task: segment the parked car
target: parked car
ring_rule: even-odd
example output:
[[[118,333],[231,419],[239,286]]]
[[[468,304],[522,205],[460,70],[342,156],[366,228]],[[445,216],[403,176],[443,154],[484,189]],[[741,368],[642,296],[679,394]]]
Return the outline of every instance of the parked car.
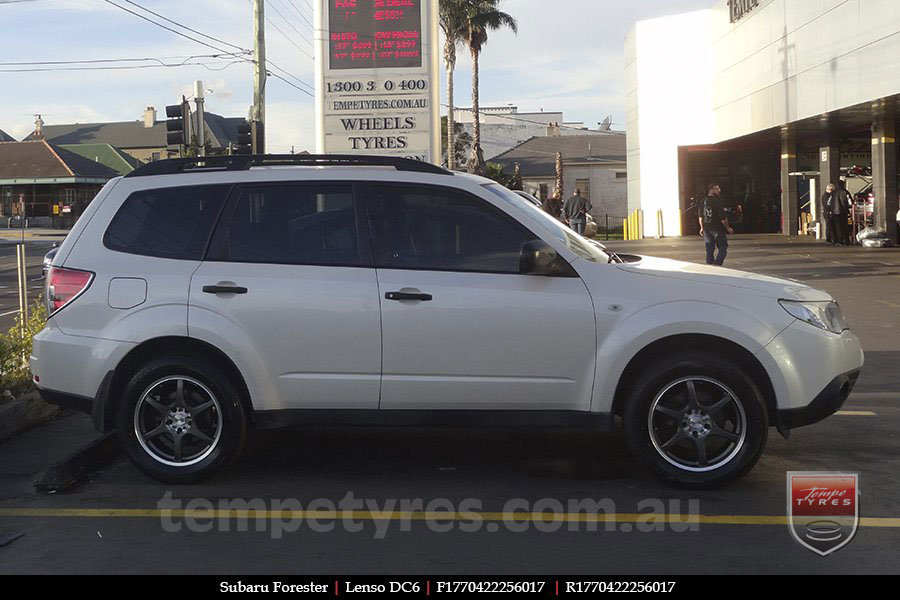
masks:
[[[861,347],[831,295],[800,283],[715,267],[644,257],[623,261],[490,180],[410,160],[381,157],[271,156],[163,160],[110,181],[90,204],[60,248],[46,280],[49,319],[35,338],[30,364],[36,386],[48,401],[89,411],[99,431],[115,430],[126,454],[141,471],[164,482],[200,481],[224,469],[238,456],[251,428],[277,424],[405,424],[579,426],[605,432],[621,417],[628,446],[640,464],[671,484],[692,488],[718,486],[745,475],[761,457],[771,425],[783,432],[819,421],[836,411],[849,395],[864,362]],[[535,348],[565,349],[533,361]]]
[[[538,208],[542,208],[543,205],[541,201],[530,193],[520,190],[514,190],[514,193],[518,195],[530,203]]]
[[[59,248],[57,244],[54,244],[54,247],[48,252],[45,255],[42,262],[42,277],[46,278],[54,258],[58,252]]]
[[[598,227],[592,215],[586,214],[587,220],[585,227],[584,237],[588,239],[593,239],[598,234]],[[527,192],[519,190],[514,190],[514,193],[525,199],[527,201],[541,210],[543,207],[543,203],[531,194]]]

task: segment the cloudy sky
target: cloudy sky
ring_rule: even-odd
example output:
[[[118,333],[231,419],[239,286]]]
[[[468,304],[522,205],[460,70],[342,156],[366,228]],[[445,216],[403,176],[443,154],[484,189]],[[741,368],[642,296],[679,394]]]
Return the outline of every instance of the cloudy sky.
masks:
[[[46,124],[60,123],[138,120],[147,105],[155,105],[162,115],[164,106],[192,94],[193,80],[202,79],[207,90],[207,110],[229,116],[246,116],[252,97],[252,71],[249,64],[224,53],[252,47],[252,0],[113,0],[116,4],[215,47],[205,46],[154,25],[103,0],[0,0],[0,128],[19,139],[33,130],[34,113],[41,113]],[[515,104],[522,111],[564,111],[566,121],[582,121],[592,126],[610,114],[617,128],[624,128],[624,36],[636,20],[713,6],[713,0],[507,0],[502,6],[519,20],[519,33],[493,33],[482,56],[481,96],[483,105]],[[268,150],[276,152],[314,148],[314,99],[300,90],[314,83],[311,38],[312,0],[267,0],[267,47],[273,70],[295,86],[270,78],[267,89]],[[457,105],[469,105],[469,57],[462,52],[457,73]],[[214,41],[178,27],[138,7],[143,7],[219,40]],[[158,59],[61,65],[23,64],[56,61],[107,61],[111,59]],[[679,38],[689,32],[672,32],[672,44]]]

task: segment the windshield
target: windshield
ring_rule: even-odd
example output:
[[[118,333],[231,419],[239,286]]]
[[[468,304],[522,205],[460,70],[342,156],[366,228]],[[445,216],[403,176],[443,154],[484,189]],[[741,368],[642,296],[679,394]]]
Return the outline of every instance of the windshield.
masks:
[[[499,184],[493,183],[482,185],[506,202],[516,208],[523,217],[544,228],[565,245],[574,253],[585,260],[597,263],[610,263],[610,256],[604,252],[600,248],[574,232],[559,221],[507,188]]]

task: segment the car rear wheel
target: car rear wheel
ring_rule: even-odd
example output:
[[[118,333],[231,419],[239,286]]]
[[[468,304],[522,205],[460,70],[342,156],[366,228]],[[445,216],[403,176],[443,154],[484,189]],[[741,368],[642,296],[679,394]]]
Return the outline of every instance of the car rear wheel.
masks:
[[[117,413],[117,429],[119,438],[128,456],[139,470],[158,480],[173,483],[195,482],[212,476],[229,465],[239,454],[247,436],[247,421],[239,394],[226,375],[213,364],[193,356],[173,356],[152,361],[136,372],[126,386],[123,402]]]
[[[633,389],[623,414],[627,441],[632,454],[653,473],[675,486],[691,488],[712,488],[731,482],[747,473],[759,459],[766,442],[768,431],[768,415],[763,397],[751,378],[736,363],[712,354],[692,353],[685,355],[664,359],[655,364]]]

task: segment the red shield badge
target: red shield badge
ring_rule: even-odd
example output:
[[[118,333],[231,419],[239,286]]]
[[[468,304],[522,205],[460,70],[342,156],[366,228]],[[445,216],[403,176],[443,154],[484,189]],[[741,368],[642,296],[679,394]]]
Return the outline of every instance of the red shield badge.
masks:
[[[823,556],[834,552],[850,542],[857,530],[859,521],[858,503],[859,495],[858,474],[816,472],[787,472],[788,527],[795,540],[805,547]]]

